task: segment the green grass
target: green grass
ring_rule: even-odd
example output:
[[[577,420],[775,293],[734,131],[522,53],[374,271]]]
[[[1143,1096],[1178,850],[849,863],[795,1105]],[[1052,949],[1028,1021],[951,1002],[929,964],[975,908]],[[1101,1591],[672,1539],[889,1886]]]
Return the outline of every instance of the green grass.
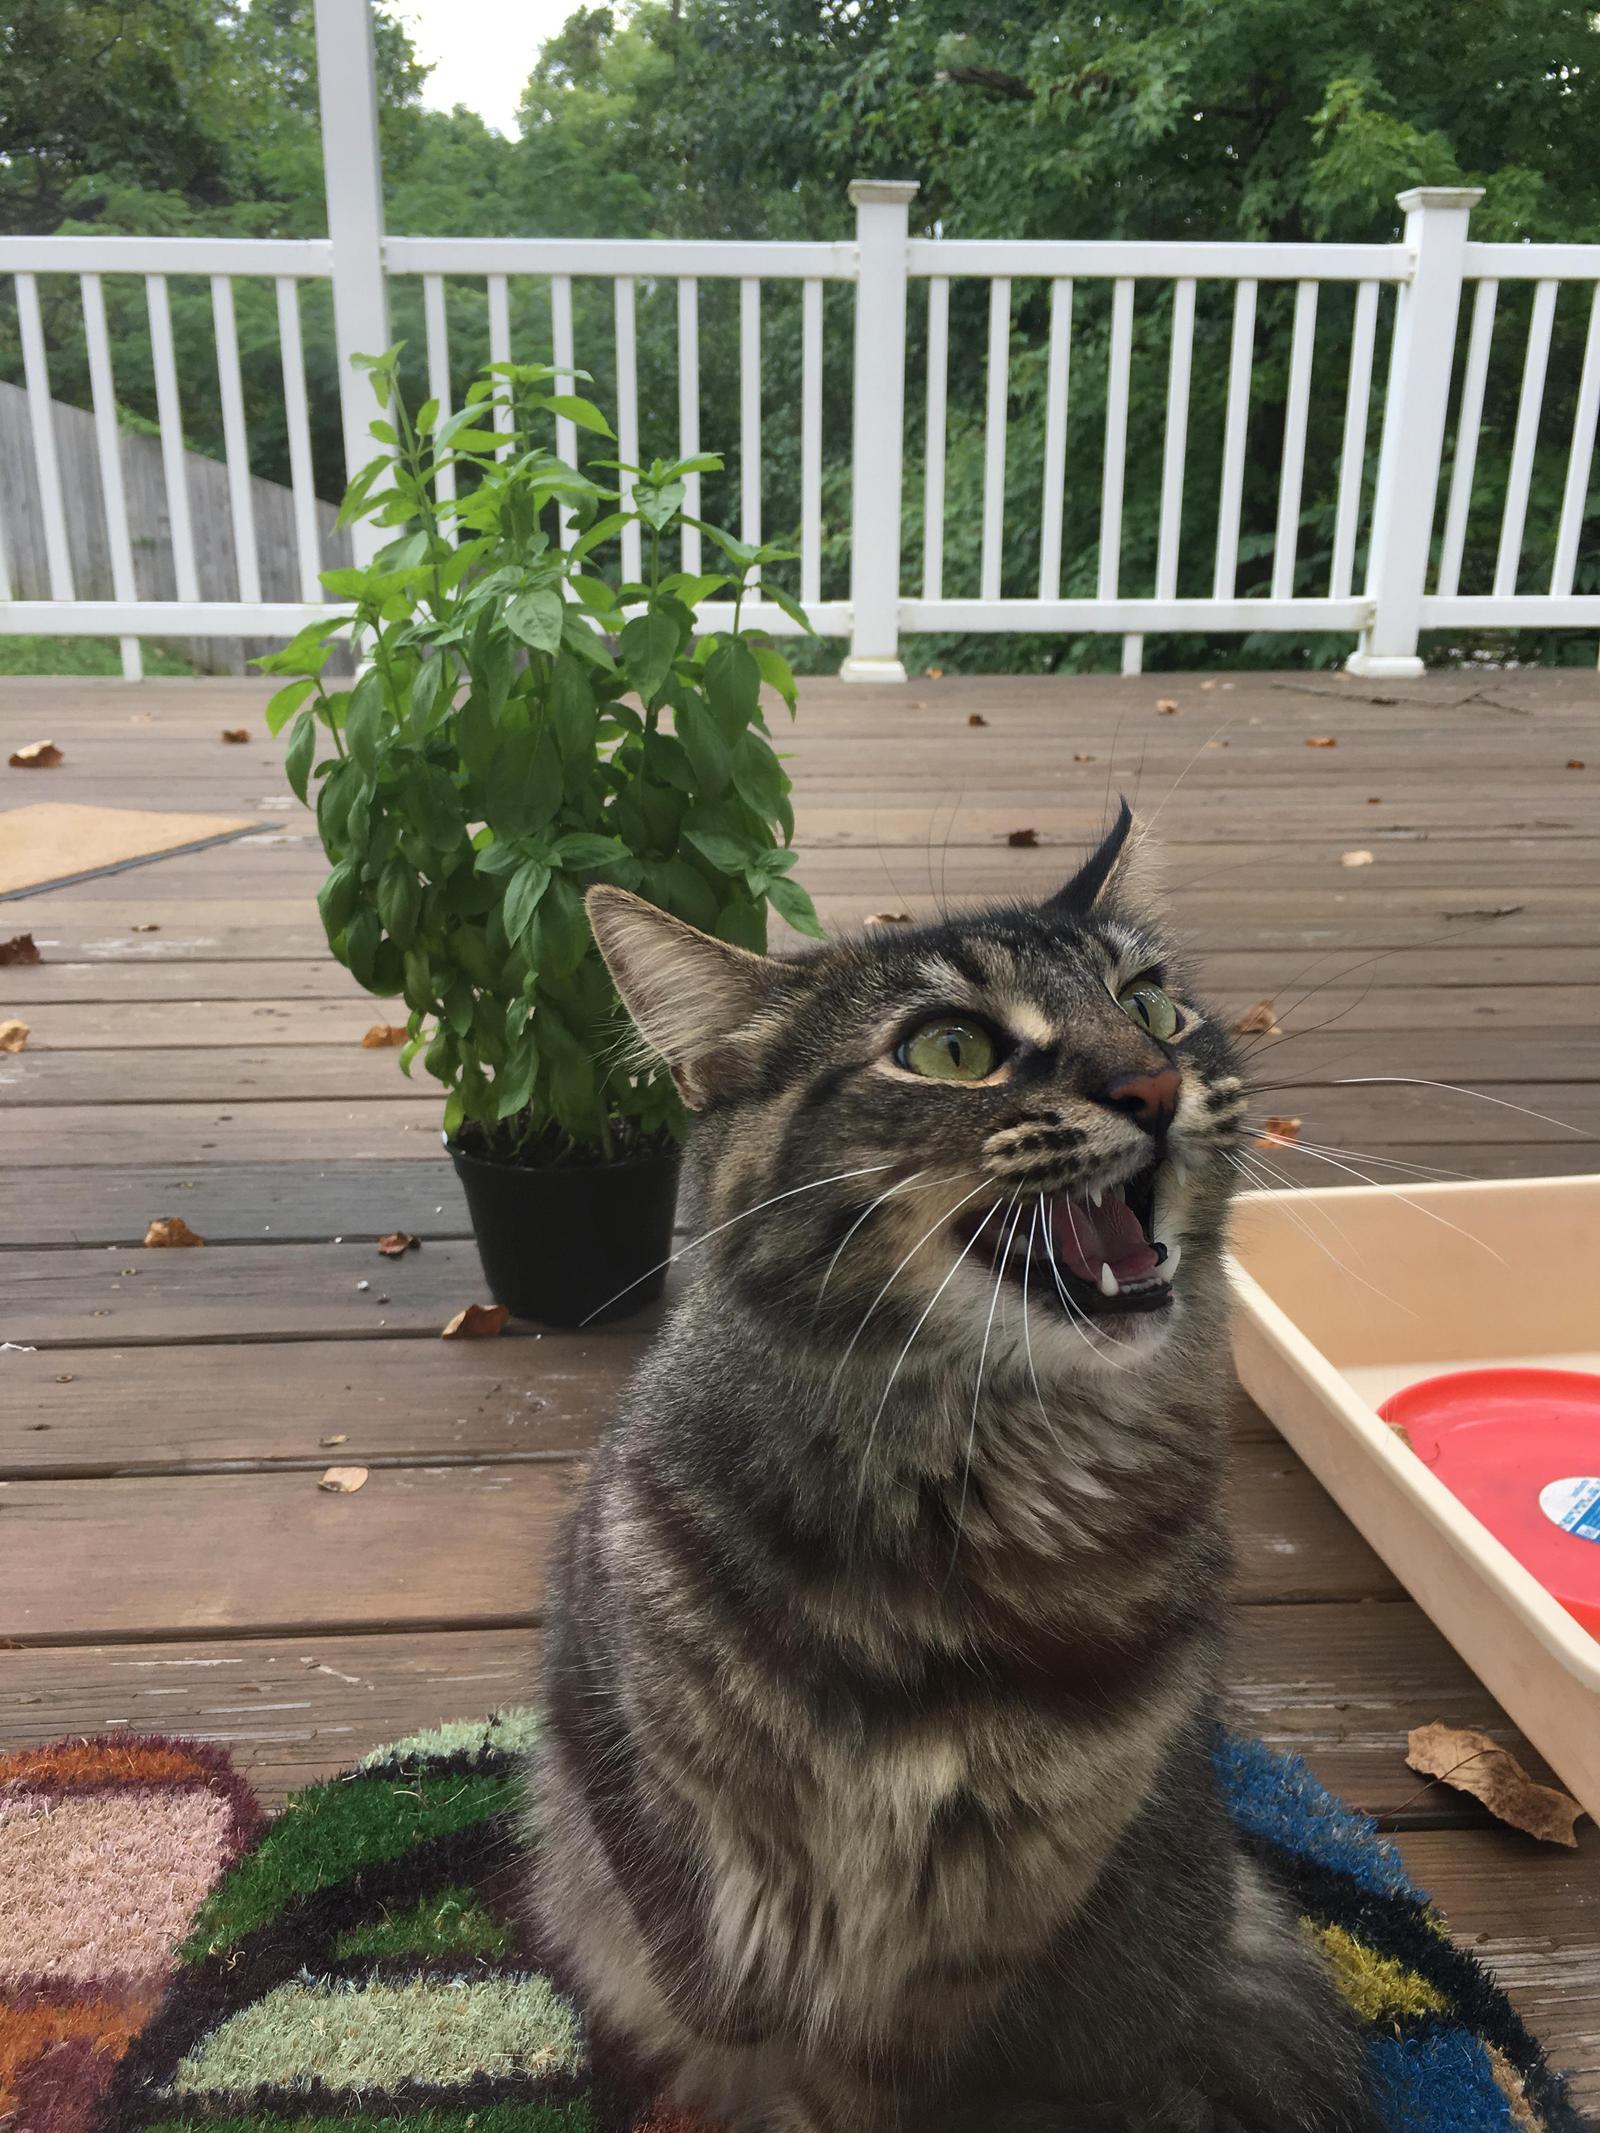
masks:
[[[85,637],[54,637],[38,635],[0,635],[0,675],[50,675],[117,676],[122,672],[118,641]],[[189,676],[194,670],[184,661],[144,641],[142,647],[146,675]]]

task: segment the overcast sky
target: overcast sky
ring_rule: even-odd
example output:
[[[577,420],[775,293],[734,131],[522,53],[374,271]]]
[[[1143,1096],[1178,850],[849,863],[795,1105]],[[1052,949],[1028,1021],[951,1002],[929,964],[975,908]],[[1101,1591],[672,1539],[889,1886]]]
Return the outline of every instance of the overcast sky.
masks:
[[[515,112],[540,45],[558,29],[580,0],[395,0],[394,13],[406,21],[420,57],[434,65],[423,96],[428,105],[445,110],[460,102],[481,115],[486,122],[509,136],[515,132]]]

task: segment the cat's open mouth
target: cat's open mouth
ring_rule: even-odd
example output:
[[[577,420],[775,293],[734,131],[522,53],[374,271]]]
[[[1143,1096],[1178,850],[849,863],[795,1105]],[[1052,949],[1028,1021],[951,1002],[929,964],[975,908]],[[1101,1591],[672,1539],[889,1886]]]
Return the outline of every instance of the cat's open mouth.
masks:
[[[965,1245],[983,1228],[972,1257],[994,1271],[1004,1258],[1004,1278],[1026,1288],[1030,1299],[1091,1316],[1157,1312],[1169,1307],[1179,1256],[1177,1244],[1162,1239],[1159,1204],[1169,1165],[1156,1162],[1119,1184],[1075,1195],[1036,1195],[1003,1209],[985,1222],[982,1212],[964,1219],[957,1228]]]

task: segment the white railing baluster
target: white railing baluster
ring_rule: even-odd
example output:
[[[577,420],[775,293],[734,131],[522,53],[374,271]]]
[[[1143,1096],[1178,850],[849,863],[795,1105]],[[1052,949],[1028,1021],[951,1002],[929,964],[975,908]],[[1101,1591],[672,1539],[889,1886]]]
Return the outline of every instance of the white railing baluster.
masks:
[[[800,599],[804,605],[820,601],[822,521],[823,283],[809,278],[802,285],[802,373]]]
[[[451,375],[445,285],[442,275],[428,274],[423,277],[424,321],[430,397],[438,403],[438,422],[442,423],[452,412]],[[435,494],[439,502],[453,502],[457,493],[454,465],[441,468],[435,479]]]
[[[1039,598],[1058,598],[1060,590],[1073,282],[1063,278],[1051,282],[1044,459],[1042,481]]]
[[[923,571],[923,599],[932,600],[942,598],[946,468],[949,280],[934,276],[928,284]]]
[[[1179,279],[1174,286],[1155,588],[1156,598],[1175,598],[1181,536],[1196,287],[1194,279]]]
[[[1492,279],[1479,282],[1474,301],[1456,433],[1456,443],[1437,580],[1438,594],[1454,597],[1458,590],[1481,428],[1481,422],[1499,284]]]
[[[1132,346],[1134,282],[1120,277],[1114,284],[1108,371],[1097,596],[1105,600],[1115,600],[1119,587],[1124,478]]]
[[[134,602],[138,597],[136,585],[102,280],[98,273],[83,274],[80,283],[97,453],[114,597],[119,601]],[[142,658],[138,637],[125,636],[120,639],[124,678],[142,678]]]
[[[262,599],[234,303],[231,277],[215,274],[210,281],[228,485],[239,599],[250,603]]]
[[[747,277],[741,279],[739,295],[740,339],[740,444],[741,540],[750,545],[760,545],[762,509],[761,452],[761,352],[760,281]],[[759,583],[759,573],[753,570],[748,581],[752,586]]]
[[[298,296],[295,281],[288,276],[277,279],[278,322],[301,598],[311,603],[323,597],[320,581],[321,557]]]
[[[1349,598],[1353,584],[1355,551],[1361,512],[1379,289],[1375,281],[1361,281],[1356,287],[1330,579],[1330,598]]]
[[[1317,309],[1317,283],[1303,280],[1297,287],[1294,315],[1271,585],[1272,598],[1288,600],[1293,593]]]
[[[698,456],[700,449],[700,393],[698,317],[698,283],[693,277],[680,277],[677,290],[679,455],[683,460]],[[684,572],[699,574],[702,566],[702,537],[698,526],[683,525],[681,537],[681,562]],[[699,472],[685,476],[685,513],[694,518],[702,516],[702,484]]]
[[[1550,590],[1553,595],[1564,596],[1571,594],[1595,448],[1597,420],[1600,415],[1600,283],[1593,293],[1560,518]]]
[[[194,543],[180,398],[166,277],[158,275],[146,276],[146,295],[159,430],[177,599],[196,602],[200,597],[198,570]]]
[[[558,375],[556,381],[558,391],[569,392],[578,389],[572,374],[575,366],[571,278],[558,273],[550,278],[552,365]],[[578,431],[575,423],[564,417],[558,417],[554,433],[557,457],[576,468],[578,459]],[[558,513],[558,539],[563,546],[569,545],[573,537],[573,521],[570,509],[563,507]]]
[[[1242,507],[1244,460],[1247,434],[1257,290],[1256,280],[1242,279],[1236,286],[1226,404],[1213,595],[1216,600],[1232,600],[1235,594]]]
[[[1536,283],[1493,587],[1496,597],[1515,594],[1542,403],[1558,284],[1550,279]]]
[[[635,283],[631,276],[617,276],[614,286],[614,318],[617,394],[617,456],[624,468],[636,468],[640,457],[638,419]],[[641,570],[641,529],[636,522],[624,527],[621,538],[622,573],[625,580],[638,581]],[[631,506],[633,486],[631,475],[625,471],[618,477],[623,508]]]
[[[39,489],[51,600],[70,602],[75,598],[74,574],[63,499],[45,345],[36,279],[32,272],[19,272],[14,276],[34,460]]]
[[[487,296],[489,359],[492,364],[510,363],[512,359],[508,276],[492,273],[487,279]],[[499,377],[496,381],[497,403],[493,411],[493,428],[502,435],[508,437],[515,424],[515,411],[509,403],[511,388],[508,380]],[[499,447],[496,454],[497,459],[505,459],[511,448],[508,443]]]
[[[1001,597],[1002,546],[1005,500],[1011,282],[998,276],[991,282],[990,293],[980,576],[980,598],[992,601]]]

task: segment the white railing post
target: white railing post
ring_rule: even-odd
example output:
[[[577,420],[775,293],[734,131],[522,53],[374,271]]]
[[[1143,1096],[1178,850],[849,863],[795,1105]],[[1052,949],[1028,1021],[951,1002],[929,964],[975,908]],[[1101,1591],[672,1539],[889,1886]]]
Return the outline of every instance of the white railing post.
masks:
[[[1385,403],[1366,586],[1374,613],[1347,665],[1351,673],[1385,679],[1413,678],[1424,672],[1418,645],[1449,398],[1470,211],[1483,195],[1480,188],[1415,188],[1397,196],[1406,216],[1404,241],[1416,259],[1411,281],[1401,286]]]
[[[854,348],[851,576],[852,626],[850,652],[841,668],[841,679],[903,682],[906,677],[897,642],[900,589],[909,206],[918,189],[916,182],[856,180],[848,188],[856,213],[858,269]]]
[[[383,354],[390,342],[383,252],[384,211],[373,37],[368,0],[314,0],[320,115],[332,270],[331,274],[346,471],[352,477],[378,450],[367,429],[380,410],[367,373],[352,368],[351,356]],[[386,535],[363,520],[351,529],[354,560],[364,565],[382,544]]]

